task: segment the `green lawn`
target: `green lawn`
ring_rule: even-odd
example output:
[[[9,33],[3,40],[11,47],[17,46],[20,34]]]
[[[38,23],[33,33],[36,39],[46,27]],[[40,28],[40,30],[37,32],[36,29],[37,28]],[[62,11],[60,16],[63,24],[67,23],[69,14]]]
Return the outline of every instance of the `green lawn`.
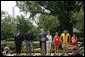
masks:
[[[14,41],[10,41],[2,40],[1,43],[1,47],[9,46],[12,51],[15,52],[15,45]],[[39,41],[33,41],[34,50],[35,49],[40,48],[39,43]],[[22,44],[22,48],[26,49],[23,47],[27,46],[25,44],[25,41],[24,40]],[[59,52],[63,52],[61,45],[61,43],[59,47]],[[36,50],[35,53],[40,53],[41,51],[40,50]],[[54,49],[54,44],[52,40],[52,48]],[[54,50],[53,50],[50,51],[54,53]],[[69,50],[69,52],[72,52],[72,50]],[[25,53],[25,51],[22,51],[22,53]],[[70,42],[70,44],[71,44],[71,43]],[[79,44],[79,43],[78,42],[78,44]],[[71,47],[70,46],[70,48],[71,48]],[[33,52],[33,51],[32,50],[32,52]]]

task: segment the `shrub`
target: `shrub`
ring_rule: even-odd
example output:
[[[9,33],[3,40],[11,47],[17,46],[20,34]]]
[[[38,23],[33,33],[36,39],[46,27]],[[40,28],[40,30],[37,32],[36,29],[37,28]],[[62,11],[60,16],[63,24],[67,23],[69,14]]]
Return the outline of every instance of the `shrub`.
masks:
[[[7,41],[14,41],[14,38],[7,38]]]

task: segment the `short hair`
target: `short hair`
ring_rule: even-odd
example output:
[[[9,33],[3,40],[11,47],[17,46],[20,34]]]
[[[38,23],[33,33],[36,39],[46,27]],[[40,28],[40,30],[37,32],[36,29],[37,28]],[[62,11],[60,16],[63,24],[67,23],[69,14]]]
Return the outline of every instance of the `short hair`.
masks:
[[[68,33],[68,30],[64,30],[67,31]]]
[[[58,32],[55,33],[58,34]]]
[[[40,32],[43,30],[45,29],[40,29]]]
[[[30,31],[30,29],[27,30]]]
[[[4,47],[4,50],[10,50],[10,48],[8,47]]]
[[[63,30],[64,33],[66,30]]]
[[[51,31],[46,31],[49,32]]]

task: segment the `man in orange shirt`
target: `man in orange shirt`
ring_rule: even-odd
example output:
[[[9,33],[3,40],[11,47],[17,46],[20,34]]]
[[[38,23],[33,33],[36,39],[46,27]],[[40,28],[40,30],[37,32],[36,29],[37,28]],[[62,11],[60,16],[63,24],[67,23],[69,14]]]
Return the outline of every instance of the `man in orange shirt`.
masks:
[[[66,48],[66,53],[68,53],[69,44],[70,40],[70,35],[67,30],[63,30],[65,31],[61,34],[60,38],[61,38],[62,47],[64,52],[63,52],[65,55],[65,50]]]

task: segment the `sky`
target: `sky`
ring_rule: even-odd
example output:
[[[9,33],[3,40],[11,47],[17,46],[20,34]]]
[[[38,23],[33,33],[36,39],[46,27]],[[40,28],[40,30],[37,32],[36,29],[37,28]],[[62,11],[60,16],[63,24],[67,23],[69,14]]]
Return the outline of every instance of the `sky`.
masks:
[[[14,13],[16,18],[16,14],[17,15],[23,14],[23,12],[20,12],[19,8],[15,6],[16,4],[16,2],[14,1],[1,1],[1,12],[2,10],[8,12],[9,15],[13,16],[12,13],[13,15],[12,9],[14,6],[15,11]]]
[[[22,14],[23,16],[24,14],[22,11],[21,13],[19,9],[16,5],[16,1],[1,1],[1,12],[2,10],[8,12],[8,14],[12,16],[13,18],[13,6],[14,8],[14,16],[16,19],[16,15],[20,15],[19,16]],[[37,26],[37,23],[36,25],[34,21],[33,24],[33,25]],[[31,15],[28,13],[27,16],[28,17]]]

